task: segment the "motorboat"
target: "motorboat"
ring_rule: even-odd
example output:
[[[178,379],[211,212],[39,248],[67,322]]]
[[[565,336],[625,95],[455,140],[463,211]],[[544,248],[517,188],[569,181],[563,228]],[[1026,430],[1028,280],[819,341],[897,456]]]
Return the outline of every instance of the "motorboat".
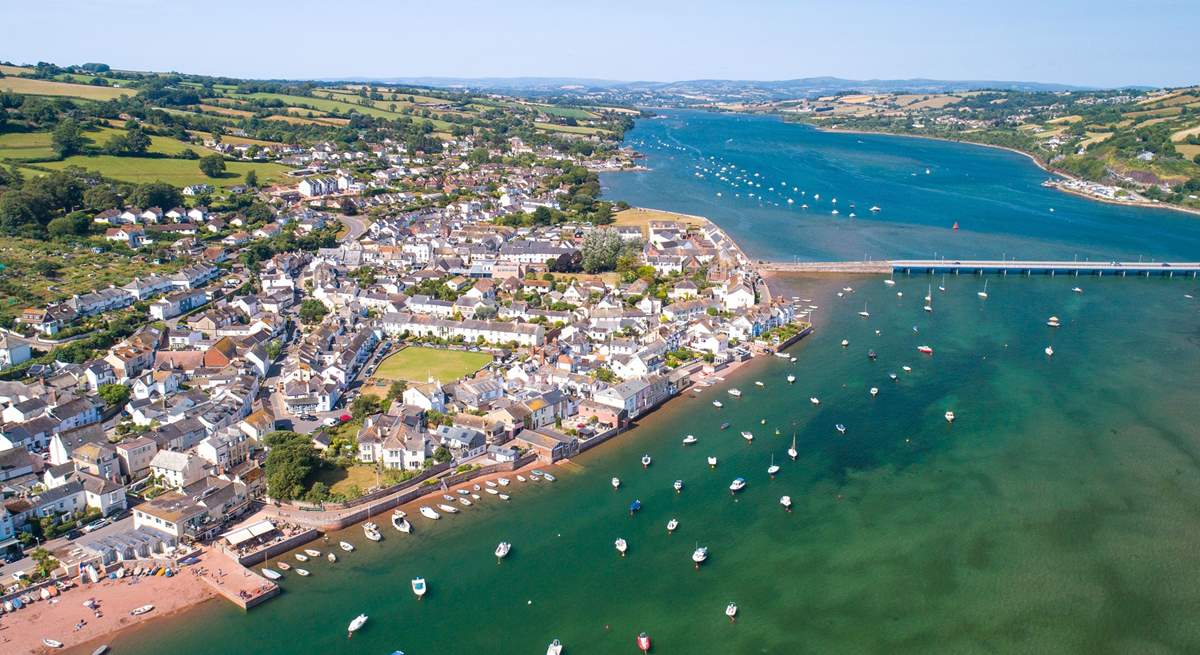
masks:
[[[52,639],[47,638],[43,638],[42,643],[46,646],[50,648],[56,649],[60,649],[64,647],[64,645],[62,642]]]
[[[547,472],[543,472],[542,476],[545,480],[554,483],[557,479],[555,476]]]
[[[683,486],[683,482],[680,478],[674,481],[673,486],[674,489],[677,493],[682,491]]]
[[[611,485],[614,490],[619,489],[621,482],[618,477],[613,477],[611,480]]]
[[[638,635],[636,643],[639,649],[644,652],[648,652],[651,647],[651,640],[646,632],[642,632]]]
[[[707,462],[710,468],[716,468],[718,460],[716,456],[710,456],[707,458]]]
[[[685,445],[690,445],[696,443],[698,440],[694,435],[690,434],[685,436],[682,442]]]
[[[304,551],[306,555],[307,555],[311,558],[320,558],[321,552],[317,550],[313,549],[305,549]]]
[[[92,651],[92,655],[105,655],[109,651],[109,647],[107,644],[103,644]]]
[[[720,430],[725,430],[729,428],[732,424],[728,422],[723,422],[720,426]]]
[[[283,561],[279,561],[276,565],[280,570],[287,571],[291,569],[291,565]]]
[[[712,400],[712,405],[718,409],[723,407],[723,403],[721,401],[715,400],[713,402]]]
[[[307,562],[309,558],[308,557],[308,556],[302,553],[296,553],[294,556],[296,560],[300,561],[301,562]]]
[[[667,525],[667,529],[668,533],[672,533],[677,528],[679,523],[677,518],[673,518],[668,521]]]
[[[786,379],[789,384],[794,383],[796,379],[795,375],[789,374]]]
[[[697,567],[707,559],[708,553],[707,547],[698,547],[693,551],[692,560]]]
[[[878,356],[876,352],[872,349],[868,351],[868,355],[867,355],[869,360],[874,361],[876,360]]]
[[[895,285],[895,280],[891,278],[889,278],[884,280],[885,285],[890,287]]]
[[[352,620],[348,627],[348,633],[351,635],[363,627],[368,620],[368,616],[365,614],[360,614]]]
[[[1073,287],[1072,290],[1075,293],[1079,294],[1083,293],[1083,290],[1079,287]]]
[[[652,460],[651,456],[645,453],[641,458],[641,463],[643,468],[647,468],[651,464]]]
[[[453,502],[455,501],[455,497],[448,494],[443,494],[442,497],[445,500],[449,502]]]
[[[849,346],[849,342],[847,339],[843,339],[840,343],[840,345],[844,348],[848,347]]]
[[[953,411],[947,411],[944,415],[946,421],[952,423],[955,419],[955,415]]]
[[[444,504],[438,504],[437,508],[449,514],[454,514],[459,512],[458,508],[442,503]]]
[[[487,480],[486,482],[485,480],[485,485],[489,488],[495,488],[498,486],[495,482],[491,480]]]
[[[1058,316],[1051,316],[1047,321],[1048,326],[1057,328],[1060,327],[1060,322]]]
[[[280,579],[284,576],[280,573],[272,569],[264,567],[260,570],[263,576],[270,580],[275,581]]]
[[[735,493],[741,490],[746,486],[746,482],[744,478],[738,477],[730,484],[729,488],[731,492]]]
[[[305,569],[297,567],[295,570],[297,574],[303,577],[306,577],[310,575],[310,572]]]
[[[796,438],[795,433],[793,437],[792,443],[787,452],[789,456],[794,462],[798,457],[798,452],[796,448]]]
[[[354,550],[354,546],[348,542],[344,541],[340,541],[339,546],[343,551],[347,552],[351,552]]]
[[[378,529],[377,525],[373,523],[366,523],[364,526],[364,533],[367,538],[372,541],[378,542],[382,540],[382,536]]]
[[[481,500],[481,498],[478,494],[474,493],[471,494],[472,500],[477,502]]]
[[[498,495],[498,490],[494,488],[488,488],[483,489],[485,492],[491,495]]]
[[[841,434],[845,434],[846,430],[846,427],[842,424],[839,423],[835,425],[835,429]]]
[[[498,477],[497,482],[501,487],[507,486],[510,484],[510,480],[507,478],[499,478]]]
[[[899,380],[898,379],[898,375],[894,373],[889,373],[888,375],[890,380],[895,381]]]
[[[424,516],[432,520],[436,520],[440,519],[440,515],[432,508],[428,506],[421,506],[418,511]]]
[[[509,553],[511,549],[511,544],[508,542],[500,542],[495,550],[495,554],[498,559],[502,559],[506,557]]]
[[[469,507],[473,504],[470,499],[463,497],[464,498],[459,498],[459,503],[465,507]]]
[[[725,610],[726,616],[730,618],[731,621],[735,620],[738,610],[738,606],[735,604],[737,603],[729,602]]]
[[[412,524],[407,520],[405,512],[397,511],[392,514],[391,521],[394,528],[399,531],[405,533],[411,533],[412,529]]]
[[[1054,355],[1054,351],[1052,347],[1053,346],[1047,346],[1044,350],[1045,354],[1048,356],[1052,356]]]
[[[626,540],[622,538],[615,539],[614,545],[616,549],[623,558],[627,552],[628,546]]]
[[[503,501],[509,501],[510,499],[510,495],[502,493],[498,493],[498,498]]]
[[[907,373],[911,372],[912,370],[911,366],[905,365],[903,367],[902,365],[902,370]]]
[[[789,495],[785,495],[781,497],[779,502],[784,509],[790,512],[792,507],[792,500]]]
[[[469,495],[469,491],[465,489],[457,489],[455,492],[461,496],[465,496]]]
[[[631,516],[642,509],[642,503],[637,498],[630,504],[629,509]]]
[[[739,397],[743,394],[738,388],[732,388],[726,391],[731,396],[735,397]]]
[[[933,355],[933,349],[926,345],[921,345],[917,347],[918,352],[924,354]]]
[[[418,577],[411,580],[411,588],[418,599],[422,598],[427,592],[427,584],[425,578]]]
[[[555,638],[549,645],[546,651],[546,655],[561,655],[563,647],[559,639]]]
[[[519,474],[515,476],[517,480],[517,481],[522,482],[522,483],[527,482],[527,478],[524,476]]]
[[[874,397],[878,395],[879,391],[878,387],[871,387],[869,391],[870,395]]]
[[[752,442],[754,437],[752,433],[748,431],[742,431],[741,436],[748,442]]]
[[[821,403],[820,402],[819,398],[815,397],[810,397],[810,402],[814,405],[818,405]]]
[[[329,552],[326,556],[327,560],[332,563],[336,563],[337,561],[337,557],[335,553],[331,552]]]

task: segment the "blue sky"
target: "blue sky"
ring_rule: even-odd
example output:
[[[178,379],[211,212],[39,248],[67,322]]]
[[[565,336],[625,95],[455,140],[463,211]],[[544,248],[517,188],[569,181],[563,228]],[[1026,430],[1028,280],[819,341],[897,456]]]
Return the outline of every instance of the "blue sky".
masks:
[[[426,1],[300,0],[6,0],[0,24],[0,59],[23,63],[44,60],[62,64],[100,61],[121,68],[259,77],[316,78],[360,76],[552,76],[665,81],[701,78],[780,79],[828,75],[852,78],[903,78],[1022,80],[1105,86],[1133,84],[1176,85],[1200,82],[1200,0],[959,0],[743,0],[735,2],[660,0],[627,1],[455,0]]]

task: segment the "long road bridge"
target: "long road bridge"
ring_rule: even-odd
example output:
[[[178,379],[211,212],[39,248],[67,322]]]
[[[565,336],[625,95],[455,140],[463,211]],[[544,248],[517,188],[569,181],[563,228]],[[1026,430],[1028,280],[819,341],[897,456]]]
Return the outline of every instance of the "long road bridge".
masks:
[[[1121,262],[1029,260],[884,260],[856,262],[765,262],[758,265],[759,271],[768,272],[829,274],[948,274],[1049,275],[1142,276],[1186,277],[1197,278],[1200,273],[1200,262]]]

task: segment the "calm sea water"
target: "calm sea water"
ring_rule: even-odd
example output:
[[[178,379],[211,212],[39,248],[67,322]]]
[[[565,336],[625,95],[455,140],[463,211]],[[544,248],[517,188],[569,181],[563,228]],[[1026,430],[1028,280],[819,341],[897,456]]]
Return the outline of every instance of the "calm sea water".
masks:
[[[1200,446],[1195,406],[1200,379],[1200,312],[1194,280],[990,277],[988,300],[977,298],[978,277],[947,278],[901,278],[889,288],[878,277],[779,279],[780,292],[814,300],[818,332],[792,349],[797,364],[770,357],[695,397],[679,398],[621,439],[555,469],[559,482],[515,484],[510,504],[491,498],[437,524],[415,516],[415,536],[386,531],[382,544],[368,543],[357,529],[340,534],[360,547],[336,564],[316,563],[311,578],[287,577],[282,596],[246,614],[218,601],[114,639],[114,652],[139,654],[284,653],[543,653],[550,639],[561,638],[568,654],[634,653],[637,632],[650,632],[656,653],[1200,653]],[[919,184],[937,186],[950,155],[961,175],[986,176],[976,194],[965,180],[954,184],[960,215],[991,215],[986,232],[941,236],[947,209],[918,212],[923,194],[913,195],[905,224],[892,216],[906,205],[900,176],[878,196],[858,199],[885,207],[878,220],[828,225],[781,208],[727,208],[692,198],[686,168],[607,179],[613,195],[656,207],[709,214],[758,256],[846,257],[839,240],[880,244],[879,255],[916,254],[929,239],[958,238],[983,250],[991,238],[1013,240],[1044,256],[1078,229],[1083,249],[1195,257],[1195,228],[1176,215],[1102,206],[1043,191],[1019,156],[949,144],[871,138],[871,157],[933,169]],[[745,124],[765,150],[743,155],[767,163],[778,150],[824,161],[822,174],[842,198],[880,186],[859,178],[859,136],[822,134],[814,155],[789,141],[767,146],[768,129],[815,138],[809,130],[756,119]],[[632,138],[653,132],[692,143],[697,120],[706,134],[743,125],[744,118],[690,117],[642,123]],[[1015,188],[1011,220],[996,206],[997,188]],[[348,642],[345,627],[361,611],[371,616],[368,626]],[[408,582],[419,574],[430,581],[429,596],[415,601]],[[654,176],[662,180],[659,199],[632,196]],[[694,571],[689,555],[697,544],[710,547],[710,561]],[[498,565],[491,552],[501,539],[514,543],[510,557]],[[629,540],[629,555],[621,559],[612,546],[618,536]],[[735,625],[722,612],[730,600],[742,608]],[[784,454],[794,433],[801,458],[793,463]],[[739,475],[750,484],[734,498],[727,487]],[[775,481],[766,474],[772,457],[783,469]],[[786,493],[796,504],[790,515],[777,502]],[[1056,206],[1054,216],[1030,214],[1040,205]],[[931,285],[934,313],[920,309]],[[626,510],[635,498],[645,505],[636,517]],[[681,521],[673,536],[664,529],[671,516]],[[686,448],[679,441],[689,432],[701,441]],[[637,461],[644,452],[655,458],[647,471]],[[1063,321],[1057,330],[1044,325],[1052,313]],[[914,350],[923,343],[936,349],[931,357]],[[724,393],[732,385],[743,390],[739,400]],[[738,434],[744,429],[756,435],[750,446]]]

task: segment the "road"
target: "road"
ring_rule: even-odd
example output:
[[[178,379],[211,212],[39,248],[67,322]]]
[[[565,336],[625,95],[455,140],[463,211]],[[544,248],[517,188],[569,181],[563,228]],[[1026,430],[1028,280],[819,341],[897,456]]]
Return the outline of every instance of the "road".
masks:
[[[73,540],[69,541],[64,537],[59,537],[41,545],[52,552],[72,543],[88,542],[100,536],[108,535],[133,529],[133,521],[131,513],[117,521]],[[0,565],[0,577],[5,578],[4,582],[8,583],[10,574],[17,571],[29,571],[34,567],[34,563],[30,557],[26,557],[13,563]]]
[[[353,242],[357,241],[366,232],[368,225],[366,221],[356,216],[347,216],[343,215],[338,218],[343,224],[347,228],[348,232],[339,239],[342,243]]]

